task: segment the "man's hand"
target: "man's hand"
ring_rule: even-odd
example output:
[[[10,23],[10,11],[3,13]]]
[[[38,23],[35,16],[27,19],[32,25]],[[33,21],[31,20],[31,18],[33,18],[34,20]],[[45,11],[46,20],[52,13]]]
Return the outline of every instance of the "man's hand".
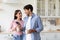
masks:
[[[27,34],[29,34],[37,31],[33,29],[29,29],[31,30],[28,30]]]

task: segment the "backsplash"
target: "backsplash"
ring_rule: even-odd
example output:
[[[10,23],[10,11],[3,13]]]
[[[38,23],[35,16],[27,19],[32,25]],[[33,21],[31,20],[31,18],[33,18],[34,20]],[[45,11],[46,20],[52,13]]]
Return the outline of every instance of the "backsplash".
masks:
[[[43,26],[44,26],[44,30],[55,30],[60,29],[60,18],[42,18]]]

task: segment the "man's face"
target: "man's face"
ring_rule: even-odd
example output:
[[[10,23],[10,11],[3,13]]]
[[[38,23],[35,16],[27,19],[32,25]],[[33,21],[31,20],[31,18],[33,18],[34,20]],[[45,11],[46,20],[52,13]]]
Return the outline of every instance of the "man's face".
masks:
[[[24,9],[26,15],[29,15],[30,14],[30,10]]]

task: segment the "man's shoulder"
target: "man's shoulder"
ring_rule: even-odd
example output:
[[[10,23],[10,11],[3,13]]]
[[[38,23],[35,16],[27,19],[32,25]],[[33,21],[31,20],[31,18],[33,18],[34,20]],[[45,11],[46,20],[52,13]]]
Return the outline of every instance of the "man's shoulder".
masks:
[[[24,17],[23,20],[24,21],[28,18],[26,17]]]
[[[35,14],[35,17],[36,19],[39,18],[41,17]]]

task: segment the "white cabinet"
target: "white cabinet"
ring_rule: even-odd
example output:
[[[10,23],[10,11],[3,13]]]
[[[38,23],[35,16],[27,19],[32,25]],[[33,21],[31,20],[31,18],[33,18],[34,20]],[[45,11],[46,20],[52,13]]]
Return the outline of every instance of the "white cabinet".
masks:
[[[44,32],[42,33],[41,34],[41,40],[60,40],[60,33],[58,32],[45,32],[47,33]]]
[[[12,36],[9,35],[11,34],[0,34],[0,40],[12,40]]]
[[[40,36],[41,36],[41,40],[46,40],[46,38],[45,33],[41,33]]]
[[[46,33],[45,36],[46,36],[46,40],[50,40],[55,39],[54,36],[56,35],[54,33],[50,34],[52,33]]]
[[[37,15],[39,15],[42,19],[43,24],[44,28],[44,32],[46,30],[58,30],[56,28],[59,26],[57,25],[58,23],[56,20],[60,19],[60,0],[37,0]],[[59,27],[58,29],[60,29]],[[60,24],[59,23],[59,25],[60,25]]]
[[[41,39],[42,40],[60,40],[60,32],[42,32],[40,33]],[[10,36],[10,34],[6,34],[2,33],[4,34],[0,34],[0,40],[13,40],[11,39],[14,37]]]
[[[57,33],[56,35],[56,39],[59,40],[60,40],[60,33]]]
[[[60,10],[59,12],[60,8],[60,0],[37,0],[37,12],[39,16],[60,16]]]

